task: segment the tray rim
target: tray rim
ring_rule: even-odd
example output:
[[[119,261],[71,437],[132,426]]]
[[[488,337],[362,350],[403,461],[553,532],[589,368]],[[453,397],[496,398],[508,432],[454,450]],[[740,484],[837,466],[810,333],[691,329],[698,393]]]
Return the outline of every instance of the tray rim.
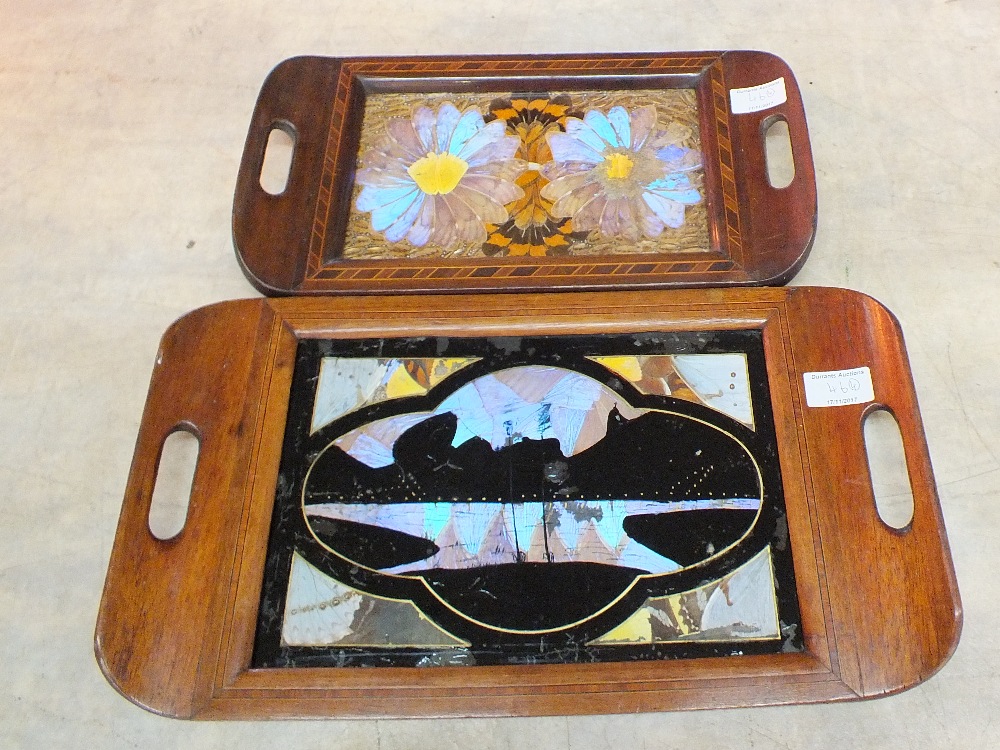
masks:
[[[237,260],[250,282],[265,295],[294,295],[485,291],[548,290],[783,284],[802,266],[810,250],[816,227],[816,184],[801,94],[791,70],[779,57],[759,51],[402,57],[292,58],[278,64],[263,83],[249,128],[234,195],[233,234]],[[462,259],[345,259],[335,255],[346,225],[365,95],[389,86],[393,91],[440,82],[473,90],[519,80],[537,85],[611,79],[686,83],[698,92],[706,187],[710,248],[700,252]],[[257,181],[269,132],[275,127],[286,131],[296,140],[288,187],[279,196],[263,192]],[[788,122],[796,169],[795,179],[783,189],[769,187],[762,134],[777,119]],[[757,113],[730,114],[728,90],[773,80],[783,77],[788,99],[784,104]]]
[[[163,338],[113,552],[95,638],[97,658],[108,680],[127,698],[159,714],[202,718],[329,716],[484,716],[622,712],[841,700],[888,694],[920,682],[942,666],[958,643],[961,607],[906,361],[885,363],[885,356],[906,357],[897,325],[889,312],[868,297],[840,290],[800,289],[660,293],[640,296],[617,292],[560,296],[371,297],[363,301],[339,299],[252,300],[214,305],[179,319]],[[296,342],[299,336],[350,338],[427,333],[545,332],[689,330],[760,328],[763,334],[806,650],[801,653],[647,662],[605,662],[593,665],[347,669],[249,669],[266,546],[257,542],[269,528]],[[899,532],[884,526],[872,507],[858,511],[854,494],[824,486],[823,463],[815,459],[817,433],[857,423],[876,406],[894,413],[905,439],[915,503],[914,525]],[[796,358],[845,356],[842,352],[814,353],[801,347],[803,309],[831,313],[847,296],[852,325],[872,325],[890,336],[883,345],[868,341],[869,354],[879,353],[876,405],[806,411]],[[148,500],[161,441],[176,428],[196,431],[203,445],[188,523],[177,538],[159,543],[147,531]],[[901,601],[881,590],[888,581],[917,597],[916,612],[903,618],[908,627],[919,628],[917,644],[897,644],[878,654],[856,629],[862,615],[877,620],[872,629],[898,627],[891,612],[883,617],[856,611],[845,585],[871,574],[863,596]],[[212,407],[209,399],[183,404],[155,397],[191,363],[186,355],[211,348],[207,361],[226,372],[223,391],[238,409]],[[830,561],[855,541],[842,532],[843,524],[885,549],[901,550],[924,569],[913,574],[903,570],[839,573]],[[134,605],[121,599],[136,581],[180,584],[182,601],[199,596],[200,628],[148,622],[162,607],[154,597]],[[211,334],[258,341],[254,349],[222,355]],[[142,640],[188,649],[186,666],[151,649],[142,656]],[[143,623],[124,640],[123,626],[138,615]],[[882,369],[905,381],[887,391]],[[221,563],[222,577],[206,582],[207,571]],[[925,602],[931,580],[941,600]],[[204,489],[202,471],[219,483]],[[419,312],[427,322],[414,327],[411,317]],[[187,376],[174,392],[190,390]],[[216,531],[197,527],[206,518]]]

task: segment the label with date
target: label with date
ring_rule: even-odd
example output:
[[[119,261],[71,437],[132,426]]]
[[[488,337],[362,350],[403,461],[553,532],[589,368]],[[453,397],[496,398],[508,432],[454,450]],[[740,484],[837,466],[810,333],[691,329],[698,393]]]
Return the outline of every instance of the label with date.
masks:
[[[867,403],[874,400],[874,391],[870,368],[866,366],[847,370],[808,372],[803,374],[807,406],[812,407],[820,407],[843,406]]]
[[[786,102],[787,98],[784,78],[780,77],[774,81],[751,87],[731,89],[730,94],[731,107],[733,114],[743,114],[757,112],[774,107]]]

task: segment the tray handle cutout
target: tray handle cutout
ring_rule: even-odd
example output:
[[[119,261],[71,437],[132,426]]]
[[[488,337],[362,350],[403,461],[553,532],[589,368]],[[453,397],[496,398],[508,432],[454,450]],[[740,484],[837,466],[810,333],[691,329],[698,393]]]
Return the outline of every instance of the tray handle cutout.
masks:
[[[262,156],[258,179],[261,188],[270,195],[277,196],[284,193],[288,184],[295,153],[296,137],[295,128],[289,123],[285,121],[278,121],[270,128]]]
[[[863,418],[862,426],[876,510],[881,520],[890,528],[902,534],[910,530],[914,514],[914,501],[912,488],[907,470],[905,449],[898,422],[887,408],[876,408],[867,412]]]
[[[787,121],[782,117],[777,116],[767,119],[762,123],[765,155],[768,179],[772,188],[783,189],[789,186],[795,177],[795,161]]]
[[[815,192],[814,169],[804,113],[800,103],[796,109],[790,100],[777,109],[762,113],[758,127],[761,171],[759,178],[777,199],[781,200],[789,206],[797,205],[807,198],[809,192]]]
[[[812,213],[815,218],[815,179],[813,162],[804,109],[797,88],[792,84],[788,101],[772,111],[764,113],[759,126],[759,142],[763,160],[763,179],[775,198],[782,204],[779,216],[785,216],[795,207],[812,206]]]
[[[787,72],[782,76],[787,94],[786,101],[758,112],[733,115],[737,119],[756,127],[757,139],[751,138],[751,147],[759,153],[750,159],[752,178],[762,183],[772,194],[771,198],[781,202],[785,211],[797,206],[815,206],[815,184],[814,167],[805,113],[798,86],[790,70],[782,63]],[[776,67],[771,75],[776,75],[781,71]]]
[[[794,79],[788,74],[788,101],[765,112],[735,116],[748,119],[748,132],[744,130],[749,144],[747,156],[748,180],[757,184],[758,201],[751,201],[752,223],[760,225],[755,233],[769,238],[758,245],[755,251],[760,259],[761,280],[769,284],[784,284],[798,271],[807,256],[815,234],[817,198],[814,168],[804,109]],[[755,125],[750,118],[758,118]]]
[[[198,459],[200,442],[195,429],[189,425],[178,425],[167,436],[162,445],[156,469],[155,485],[151,496],[148,517],[148,526],[151,534],[158,540],[167,541],[177,536],[183,529],[186,522]]]

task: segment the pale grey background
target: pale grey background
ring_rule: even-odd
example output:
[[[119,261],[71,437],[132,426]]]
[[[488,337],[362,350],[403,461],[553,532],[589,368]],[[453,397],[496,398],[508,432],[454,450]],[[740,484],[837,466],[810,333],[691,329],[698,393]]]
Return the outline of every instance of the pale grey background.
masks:
[[[0,9],[0,514],[0,747],[395,748],[986,748],[1000,744],[997,710],[1000,540],[998,378],[1000,258],[1000,94],[1000,6],[993,0],[823,2],[488,0],[480,2],[215,2],[2,0]],[[785,57],[800,81],[809,118],[820,198],[819,231],[811,258],[794,283],[844,286],[865,291],[887,303],[904,326],[967,614],[964,635],[955,657],[938,676],[906,694],[867,703],[635,716],[496,720],[233,723],[194,724],[159,718],[127,703],[104,682],[91,652],[94,620],[158,337],[173,319],[202,304],[255,294],[236,266],[229,233],[232,192],[246,129],[260,84],[272,66],[290,55],[665,50],[762,48]]]

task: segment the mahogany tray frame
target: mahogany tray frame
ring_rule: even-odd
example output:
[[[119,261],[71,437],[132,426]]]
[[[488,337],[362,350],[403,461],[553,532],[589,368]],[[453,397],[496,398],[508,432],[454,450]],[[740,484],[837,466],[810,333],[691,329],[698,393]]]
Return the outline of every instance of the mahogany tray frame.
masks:
[[[653,54],[372,58],[297,57],[281,62],[264,82],[252,117],[236,185],[233,215],[233,235],[238,261],[251,283],[266,295],[298,295],[553,289],[581,289],[784,284],[800,268],[811,246],[816,227],[816,185],[807,127],[799,88],[789,67],[777,56],[752,50]],[[341,257],[366,96],[372,93],[594,90],[663,87],[696,89],[703,151],[710,246],[705,252],[588,256],[396,259],[345,259]],[[277,127],[292,136],[295,145],[286,189],[276,196],[262,190],[259,178],[269,135]],[[789,185],[778,190],[769,183],[764,134],[778,119],[787,122],[796,175]],[[729,91],[775,81],[783,77],[788,101],[760,112],[733,115],[730,108]]]
[[[476,716],[609,713],[846,700],[892,694],[925,680],[946,662],[957,644],[961,626],[960,600],[902,336],[896,319],[875,300],[855,292],[822,287],[548,295],[389,296],[358,298],[261,299],[219,303],[182,317],[165,333],[158,353],[109,566],[95,637],[97,659],[109,682],[127,698],[156,713],[189,718]],[[402,336],[551,335],[754,329],[762,331],[805,648],[803,652],[656,661],[532,666],[399,668],[249,668],[296,347],[300,337],[359,338]],[[913,521],[901,530],[883,524],[876,509],[862,431],[864,417],[878,409],[889,410],[899,424],[914,501]],[[161,542],[149,530],[148,518],[162,444],[177,429],[196,434],[201,445],[186,522],[178,536]],[[862,367],[871,367],[875,402],[828,408],[806,407],[802,373]]]

